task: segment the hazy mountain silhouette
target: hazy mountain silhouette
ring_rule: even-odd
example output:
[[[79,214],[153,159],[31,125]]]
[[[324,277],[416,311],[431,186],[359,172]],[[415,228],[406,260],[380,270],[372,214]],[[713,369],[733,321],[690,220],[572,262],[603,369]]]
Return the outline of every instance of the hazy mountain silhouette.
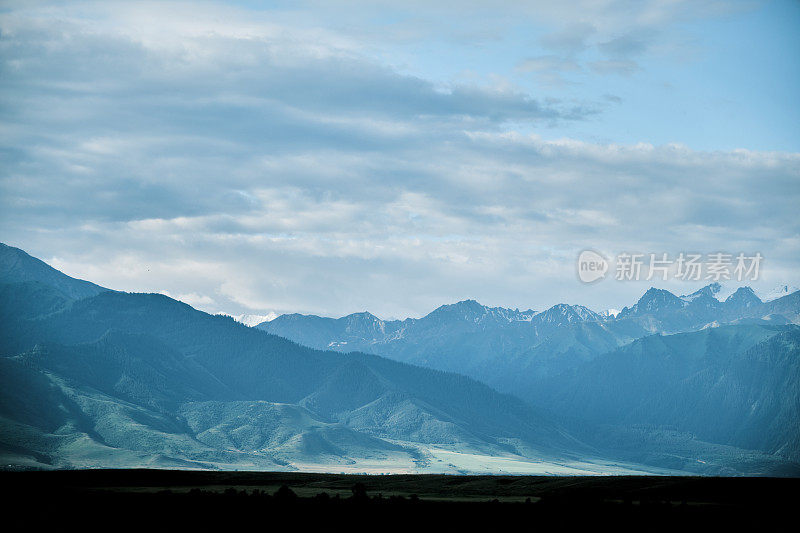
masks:
[[[800,458],[800,326],[747,325],[710,328],[697,332],[668,335],[654,335],[643,338],[551,379],[533,395],[551,410],[575,418],[567,425],[591,433],[591,427],[604,426],[628,427],[633,426],[667,427],[696,436],[700,440],[782,455],[797,462]]]
[[[0,243],[0,280],[5,283],[39,282],[54,288],[68,298],[77,299],[88,297],[107,290],[90,282],[72,278],[53,268],[42,261],[29,255],[22,250]]]
[[[343,351],[356,349],[435,368],[459,371],[548,410],[581,439],[612,453],[622,453],[630,459],[679,468],[706,468],[688,464],[694,454],[705,457],[703,464],[732,465],[742,458],[742,448],[778,455],[790,462],[799,460],[800,392],[797,345],[800,291],[763,303],[748,286],[740,288],[722,301],[716,298],[720,284],[711,284],[689,295],[679,297],[665,290],[650,288],[633,306],[625,308],[615,317],[600,316],[583,307],[561,304],[539,313],[485,307],[472,300],[442,307],[419,319],[385,322],[369,314],[369,327],[362,327],[359,313],[338,319],[286,314],[258,327],[305,344]],[[625,447],[632,441],[640,443],[641,453],[634,453]]]
[[[38,277],[38,271],[26,276],[23,264],[1,285],[3,326],[0,407],[3,451],[9,454],[59,466],[151,464],[216,466],[248,464],[266,468],[288,468],[295,464],[359,463],[427,465],[436,460],[426,451],[429,446],[445,446],[454,453],[503,454],[515,460],[571,457],[592,452],[531,406],[466,377],[408,365],[367,354],[342,354],[318,351],[240,324],[228,317],[209,315],[162,295],[95,290],[89,295],[64,291],[65,276]],[[28,257],[6,247],[4,253]]]
[[[472,300],[442,306],[421,319],[383,321],[368,313],[357,313],[336,319],[294,314],[282,315],[271,321],[260,324],[259,328],[308,346],[345,352],[363,351],[433,368],[463,373],[505,391],[530,399],[534,397],[531,392],[542,388],[541,380],[582,364],[637,339],[656,333],[675,333],[695,331],[724,324],[787,324],[800,322],[800,291],[764,304],[749,287],[742,287],[723,301],[715,299],[720,284],[712,284],[682,298],[662,289],[650,288],[633,306],[624,308],[616,317],[601,316],[582,306],[559,304],[539,313],[486,307]]]
[[[422,319],[385,322],[365,312],[334,320],[290,314],[275,321],[288,332],[340,350],[320,351],[239,323],[229,317],[208,315],[163,295],[116,292],[67,277],[14,248],[2,247],[0,264],[9,265],[0,279],[0,453],[3,463],[34,467],[131,466],[284,469],[330,469],[355,471],[605,473],[681,471],[722,474],[794,473],[798,456],[798,327],[786,323],[797,319],[798,293],[765,303],[743,290],[716,304],[702,294],[679,297],[653,289],[617,319],[602,317],[581,306],[557,305],[541,313],[485,307],[472,300],[441,307]],[[423,365],[466,372],[525,397],[531,404],[464,376],[360,352],[342,353],[348,345]],[[652,335],[677,327],[690,328],[688,334]]]

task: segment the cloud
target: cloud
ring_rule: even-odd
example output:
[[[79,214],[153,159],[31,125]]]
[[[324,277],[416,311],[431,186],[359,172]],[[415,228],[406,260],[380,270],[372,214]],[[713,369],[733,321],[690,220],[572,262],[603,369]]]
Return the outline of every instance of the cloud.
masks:
[[[598,31],[593,25],[585,23],[577,23],[562,28],[555,32],[547,34],[539,39],[540,44],[547,49],[568,55],[573,55],[583,51],[588,47],[588,39]]]
[[[594,118],[597,111],[584,103],[545,100],[518,89],[436,83],[404,72],[363,53],[354,34],[293,25],[291,18],[274,20],[204,3],[188,19],[183,5],[90,4],[84,9],[13,10],[0,16],[0,125],[4,173],[0,181],[0,228],[3,240],[48,260],[68,273],[112,288],[169,293],[210,312],[259,313],[298,311],[336,315],[366,309],[384,316],[419,315],[445,302],[472,296],[488,304],[537,309],[564,300],[597,306],[630,304],[642,287],[599,284],[590,289],[576,283],[573,268],[578,251],[591,247],[611,255],[630,248],[655,253],[694,250],[762,251],[766,273],[777,279],[796,271],[799,248],[796,216],[800,155],[749,151],[701,152],[682,146],[595,144],[568,139],[550,140],[529,133],[553,122],[579,122]],[[576,72],[580,65],[556,53],[532,57],[518,66],[533,73]],[[621,29],[608,18],[599,18],[592,38],[607,43]],[[622,59],[606,59],[592,67],[625,74],[636,68]],[[637,12],[637,20],[661,20],[657,8],[652,15]]]
[[[628,34],[611,39],[611,40],[600,43],[597,46],[600,51],[605,54],[612,57],[628,57],[643,54],[648,48],[649,44],[644,37],[639,37]]]
[[[161,290],[159,293],[188,304],[195,307],[208,307],[214,305],[215,303],[214,299],[208,296],[194,293],[182,294],[173,294],[166,290]]]
[[[614,74],[626,76],[633,74],[641,68],[635,61],[629,60],[600,60],[589,63],[589,67],[595,72],[602,74]]]
[[[389,0],[355,0],[347,2],[347,6],[314,0],[293,3],[293,7],[307,17],[311,11],[318,19],[347,19],[347,27],[368,31],[363,27],[372,28],[373,33],[387,33],[386,38],[404,38],[416,40],[435,34],[439,36],[449,33],[456,35],[468,34],[465,27],[486,33],[486,28],[522,21],[533,24],[546,23],[549,27],[556,26],[556,30],[547,32],[554,46],[574,49],[580,46],[582,38],[597,31],[604,34],[621,33],[632,28],[663,26],[670,23],[726,14],[751,7],[753,2],[746,0],[621,0],[617,1],[577,0],[569,2],[555,2],[551,0],[515,0],[502,2],[502,8],[490,0],[466,0],[455,3],[411,0],[399,4]],[[404,31],[393,33],[391,29],[399,24]]]
[[[646,53],[652,45],[659,31],[651,28],[646,34],[640,31],[640,34],[628,33],[597,44],[597,50],[609,59],[592,61],[589,66],[595,73],[604,74],[630,75],[637,71],[642,69],[641,65],[633,59]]]
[[[547,55],[528,58],[524,60],[517,65],[517,70],[523,72],[534,72],[538,77],[540,82],[546,86],[558,87],[567,83],[562,74],[566,72],[574,72],[582,70],[577,62],[573,60],[554,55]]]
[[[675,32],[672,26],[676,23],[723,15],[751,8],[753,4],[746,1],[725,3],[712,0],[698,2],[662,0],[602,2],[583,1],[566,3],[534,2],[527,6],[531,11],[536,10],[536,20],[548,20],[558,28],[537,38],[537,43],[551,54],[522,63],[522,69],[537,72],[543,87],[560,87],[568,83],[577,83],[574,77],[566,78],[565,73],[577,74],[584,71],[584,64],[595,75],[629,75],[643,68],[634,58],[658,49],[662,54],[675,47]],[[519,17],[531,16],[530,12],[522,8]],[[673,53],[686,54],[678,48]],[[597,59],[598,53],[603,59]]]
[[[13,171],[0,185],[9,202],[51,219],[70,217],[68,197],[96,199],[83,205],[84,215],[93,219],[126,220],[248,209],[254,199],[246,193],[257,173],[274,185],[311,180],[308,172],[285,171],[283,176],[267,175],[275,155],[299,154],[296,162],[301,168],[312,154],[348,154],[353,164],[360,164],[366,153],[389,149],[399,151],[424,146],[453,130],[497,128],[504,123],[579,120],[595,112],[587,107],[546,103],[520,92],[463,86],[440,89],[427,80],[401,74],[353,54],[335,38],[308,37],[314,45],[288,46],[282,36],[297,34],[270,26],[236,26],[209,35],[200,28],[179,23],[160,40],[149,25],[140,33],[137,17],[104,27],[93,20],[52,18],[43,20],[12,14],[2,18],[3,80],[0,84],[7,105],[1,111],[5,128],[5,155]],[[321,165],[313,179],[338,179],[343,176],[321,176]],[[221,177],[231,189],[217,190]],[[191,194],[187,194],[186,176],[191,176]]]

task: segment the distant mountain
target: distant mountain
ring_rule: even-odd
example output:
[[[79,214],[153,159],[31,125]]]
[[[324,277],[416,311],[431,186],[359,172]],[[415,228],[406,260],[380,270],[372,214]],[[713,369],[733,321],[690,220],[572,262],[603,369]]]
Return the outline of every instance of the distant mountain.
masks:
[[[800,291],[800,287],[793,285],[786,284],[782,284],[777,286],[771,290],[765,293],[762,299],[765,303],[794,293]]]
[[[314,348],[335,350],[340,352],[363,351],[437,369],[460,372],[490,384],[501,390],[529,398],[528,390],[538,388],[540,380],[650,334],[695,331],[724,324],[762,323],[776,325],[800,322],[800,292],[766,303],[762,302],[749,287],[741,287],[721,301],[717,298],[722,290],[720,283],[713,283],[691,294],[679,297],[666,290],[651,288],[633,305],[613,315],[596,313],[582,306],[558,304],[540,313],[482,306],[473,299],[442,306],[420,319],[384,321],[368,313],[358,313],[337,319],[295,314],[280,316],[257,327]]]
[[[667,291],[653,288],[647,291],[634,306],[622,310],[617,319],[635,319],[652,332],[673,333],[696,330],[728,323],[735,323],[750,319],[789,323],[800,323],[800,292],[796,292],[768,302],[763,302],[750,287],[740,287],[723,301],[717,299],[720,286],[717,282],[707,286],[689,295],[678,297]]]
[[[594,312],[583,306],[577,305],[558,304],[541,313],[534,315],[531,320],[536,324],[546,324],[552,326],[563,326],[579,322],[594,321],[601,320],[602,316]]]
[[[741,287],[732,294],[726,298],[725,303],[729,307],[732,314],[737,314],[746,313],[757,308],[763,303],[750,287]]]
[[[276,318],[276,314],[261,315],[255,314],[247,314],[231,315],[220,313],[226,316],[231,316],[235,321],[243,324],[247,326],[253,327],[266,321]]]
[[[783,317],[796,324],[800,322],[800,290],[788,295],[766,302],[762,306],[758,306],[748,315],[758,317],[773,317],[778,316]]]
[[[38,282],[50,286],[68,298],[77,299],[93,296],[107,289],[86,281],[72,278],[51,267],[42,261],[29,255],[22,250],[0,243],[0,283]]]
[[[398,471],[484,471],[480,457],[492,456],[497,467],[512,471],[631,471],[605,462],[542,414],[521,401],[468,378],[409,365],[366,354],[341,354],[313,350],[235,322],[230,317],[208,315],[163,295],[105,291],[77,300],[67,299],[58,287],[28,281],[0,285],[0,312],[4,319],[0,363],[0,455],[3,461],[40,467],[153,466],[220,468],[319,469]],[[370,316],[359,316],[345,325],[369,328]],[[28,302],[23,312],[18,312],[18,302]]]
[[[704,299],[711,297],[709,292],[705,290],[701,290],[694,293],[685,299],[676,296],[670,292],[662,289],[650,288],[644,294],[631,308],[625,307],[618,316],[620,318],[631,316],[643,316],[647,315],[656,316],[680,311],[686,308],[689,303],[697,299]]]
[[[161,294],[133,294],[111,291],[64,276],[14,248],[4,253],[17,258],[0,281],[0,462],[33,468],[130,467],[293,469],[355,472],[620,473],[797,474],[798,383],[797,364],[799,292],[765,303],[745,288],[719,302],[711,288],[681,298],[653,288],[616,317],[599,315],[581,306],[560,304],[540,312],[485,307],[472,299],[440,307],[421,319],[384,321],[365,311],[337,319],[287,314],[252,329],[226,316],[211,316]],[[472,377],[501,389],[500,393]]]
[[[733,289],[727,286],[723,286],[720,282],[713,282],[690,294],[686,295],[681,295],[680,298],[686,302],[690,302],[699,297],[710,297],[722,302],[733,293]]]
[[[616,320],[632,319],[638,321],[648,330],[652,332],[666,332],[671,333],[690,330],[701,327],[713,321],[718,317],[723,305],[714,297],[713,284],[687,296],[679,297],[668,291],[651,287],[632,307],[626,307],[617,315]]]
[[[799,291],[800,287],[792,284],[782,283],[777,285],[769,290],[752,291],[751,287],[742,287],[737,283],[729,281],[717,281],[710,284],[689,295],[682,295],[681,298],[687,299],[699,293],[709,293],[720,302],[724,302],[732,295],[740,289],[745,288],[755,293],[761,302],[768,302],[793,293]]]
[[[540,312],[484,306],[473,300],[466,300],[453,304],[443,305],[420,319],[413,319],[385,321],[368,313],[357,313],[336,319],[307,315],[282,315],[271,321],[260,324],[258,328],[314,348],[335,350],[340,352],[361,351],[382,355],[398,360],[442,370],[460,372],[494,384],[493,373],[500,381],[506,371],[513,371],[508,362],[515,360],[527,365],[520,357],[530,354],[548,338],[568,338],[575,331],[588,329],[604,340],[598,342],[604,350],[636,337],[630,337],[623,326],[618,334],[600,325],[604,318],[585,307],[560,304]],[[585,346],[581,356],[598,351],[590,346]],[[578,333],[577,344],[583,336]],[[565,344],[565,351],[573,347]],[[644,333],[637,330],[636,336]]]
[[[587,442],[627,453],[581,429],[588,426],[584,412],[599,411],[588,418],[612,442],[635,425],[650,424],[648,431],[637,430],[637,439],[647,438],[654,448],[675,446],[689,454],[702,452],[706,466],[719,461],[730,466],[742,458],[741,446],[767,454],[782,453],[791,461],[799,460],[793,436],[766,432],[770,412],[762,410],[757,421],[746,410],[755,408],[750,396],[771,393],[764,389],[790,369],[776,364],[761,368],[761,380],[748,385],[753,390],[743,391],[737,381],[728,394],[739,410],[728,411],[726,427],[736,425],[737,416],[752,420],[728,431],[712,431],[713,403],[704,403],[703,417],[690,415],[695,401],[709,402],[709,388],[725,374],[722,362],[698,356],[699,366],[677,347],[668,353],[658,348],[664,343],[682,343],[720,355],[725,364],[741,364],[742,350],[790,330],[779,327],[800,323],[800,291],[765,303],[748,287],[741,287],[720,302],[721,286],[713,283],[693,293],[679,297],[666,290],[650,288],[636,303],[613,316],[597,314],[583,307],[560,304],[539,313],[520,314],[500,308],[489,308],[472,301],[443,306],[423,318],[384,322],[369,314],[369,327],[351,327],[358,315],[335,319],[297,315],[281,317],[258,327],[304,344],[341,351],[359,350],[434,368],[460,372],[550,410]],[[661,390],[646,376],[637,374],[639,361],[631,369],[622,364],[605,368],[628,350],[635,350],[643,360],[657,366],[659,353],[678,366],[663,375]],[[673,394],[672,404],[685,396],[684,408],[666,416],[654,402],[664,394]],[[800,380],[790,373],[780,387],[789,399],[800,389]],[[800,422],[794,412],[784,412],[776,427],[789,427]],[[655,454],[651,459],[662,465],[673,464],[667,455]],[[606,389],[613,401],[595,402]],[[792,354],[785,342],[774,349]],[[682,460],[679,468],[691,468],[691,460]],[[684,390],[680,385],[693,376],[695,380]],[[614,412],[624,412],[628,418],[612,418]],[[638,398],[639,403],[625,402],[621,397]],[[645,460],[642,455],[627,455],[628,459]],[[657,392],[675,386],[676,392]],[[777,403],[780,396],[772,395],[770,402]],[[678,433],[663,433],[665,426]],[[759,364],[748,367],[755,372]]]
[[[540,404],[572,421],[570,428],[584,428],[581,434],[585,437],[602,428],[667,427],[693,435],[700,440],[782,455],[794,461],[800,460],[800,327],[794,325],[782,327],[749,325],[711,328],[700,331],[666,336],[654,335],[643,338],[551,379],[535,395]]]
[[[440,306],[424,318],[431,322],[437,321],[440,323],[454,321],[477,324],[485,327],[492,324],[501,324],[530,321],[536,313],[531,309],[521,312],[517,309],[510,309],[499,307],[490,307],[484,306],[474,300],[465,300],[454,304]]]

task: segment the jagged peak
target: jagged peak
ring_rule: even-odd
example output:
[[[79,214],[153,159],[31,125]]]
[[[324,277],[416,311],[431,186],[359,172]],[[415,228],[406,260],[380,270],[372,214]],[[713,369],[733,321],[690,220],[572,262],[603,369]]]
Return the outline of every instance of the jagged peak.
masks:
[[[596,319],[600,316],[586,307],[581,305],[572,305],[563,303],[559,303],[552,306],[536,316],[539,321],[552,322],[570,322],[590,320]]]
[[[690,294],[686,295],[681,295],[680,298],[688,302],[694,301],[696,299],[702,297],[711,298],[715,298],[719,294],[722,289],[722,285],[718,282],[713,283],[709,284]]]
[[[668,290],[650,287],[639,299],[633,307],[625,307],[617,316],[621,318],[644,313],[658,311],[666,309],[676,309],[688,305],[688,303]]]
[[[275,322],[277,323],[281,321],[292,320],[315,319],[323,319],[327,318],[318,315],[298,313],[286,313],[279,315],[269,322]]]
[[[452,304],[445,304],[437,308],[428,315],[426,316],[464,312],[473,313],[486,313],[487,308],[475,300],[471,299],[465,299]]]
[[[502,307],[489,307],[484,305],[473,299],[467,299],[451,304],[446,304],[439,307],[423,318],[448,317],[453,317],[474,322],[481,322],[487,320],[493,320],[501,322],[529,321],[538,313],[531,309],[524,311]]]
[[[637,305],[648,302],[660,300],[673,301],[680,301],[680,298],[671,292],[665,289],[661,289],[654,287],[650,287],[640,298],[637,303]]]
[[[380,319],[376,316],[367,311],[352,313],[341,318],[350,319],[362,319],[366,320],[379,321]]]
[[[725,303],[734,303],[743,302],[747,303],[751,302],[758,303],[762,303],[762,300],[757,296],[752,288],[748,286],[739,287],[739,288],[725,300]]]
[[[756,298],[758,297],[753,289],[749,286],[744,286],[739,288],[725,300],[729,300],[735,297],[749,296],[751,295]]]
[[[451,304],[453,307],[460,308],[483,309],[487,308],[481,304],[477,301],[473,299],[466,299],[456,302],[455,304]]]

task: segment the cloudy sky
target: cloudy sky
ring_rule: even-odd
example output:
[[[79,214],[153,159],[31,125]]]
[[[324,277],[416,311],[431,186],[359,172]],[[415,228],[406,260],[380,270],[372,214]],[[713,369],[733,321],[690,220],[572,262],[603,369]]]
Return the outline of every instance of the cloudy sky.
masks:
[[[800,2],[639,0],[403,2],[34,2],[0,2],[0,239],[45,260],[69,274],[115,289],[167,293],[208,312],[249,313],[309,312],[337,316],[366,309],[382,317],[421,316],[441,304],[472,297],[488,305],[542,309],[558,302],[581,303],[597,309],[630,305],[651,284],[686,293],[703,283],[603,280],[588,286],[579,282],[574,264],[580,250],[594,249],[612,258],[618,253],[760,252],[764,257],[759,288],[797,281],[800,255]]]

